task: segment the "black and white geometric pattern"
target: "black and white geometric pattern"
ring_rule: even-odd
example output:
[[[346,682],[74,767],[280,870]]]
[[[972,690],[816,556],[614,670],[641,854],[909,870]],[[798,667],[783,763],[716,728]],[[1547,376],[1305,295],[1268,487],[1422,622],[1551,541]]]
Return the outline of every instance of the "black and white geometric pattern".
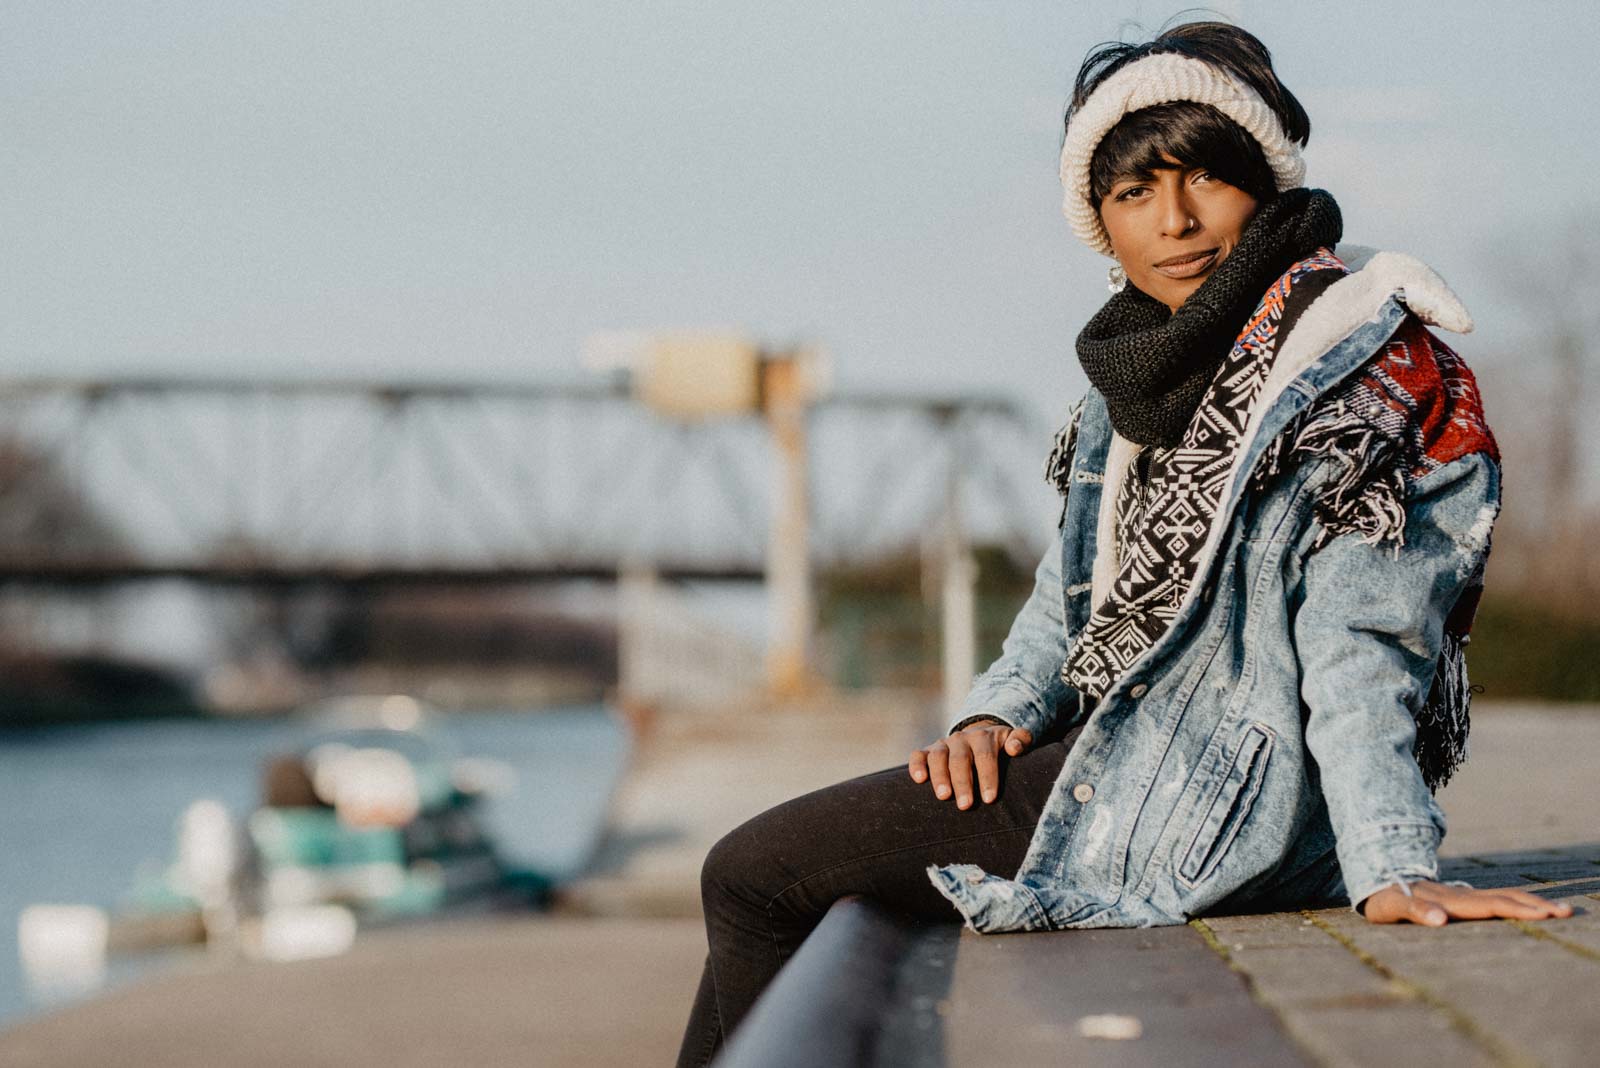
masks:
[[[1093,611],[1061,670],[1064,680],[1083,693],[1098,699],[1163,635],[1172,622],[1194,578],[1253,407],[1273,365],[1285,303],[1295,284],[1312,271],[1344,270],[1344,265],[1325,249],[1292,266],[1265,294],[1213,379],[1177,446],[1167,449],[1147,446],[1124,478],[1115,505],[1118,570],[1109,595]]]

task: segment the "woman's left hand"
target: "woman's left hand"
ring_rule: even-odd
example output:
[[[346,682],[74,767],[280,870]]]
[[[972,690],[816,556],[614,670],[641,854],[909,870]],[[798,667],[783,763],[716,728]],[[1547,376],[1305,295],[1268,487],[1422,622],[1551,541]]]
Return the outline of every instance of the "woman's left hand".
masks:
[[[1477,889],[1452,886],[1429,881],[1409,883],[1410,897],[1398,886],[1388,886],[1367,897],[1362,910],[1367,920],[1374,923],[1408,922],[1428,926],[1441,926],[1452,920],[1503,918],[1530,920],[1566,917],[1572,914],[1572,907],[1562,902],[1551,901],[1521,889]]]

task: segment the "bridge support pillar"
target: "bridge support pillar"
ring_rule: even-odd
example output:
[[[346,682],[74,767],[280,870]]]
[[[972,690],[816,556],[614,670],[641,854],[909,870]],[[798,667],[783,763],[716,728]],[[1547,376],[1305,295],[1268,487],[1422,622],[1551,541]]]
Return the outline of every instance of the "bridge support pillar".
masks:
[[[778,696],[795,696],[810,688],[809,652],[813,625],[813,599],[809,550],[809,498],[807,452],[807,419],[811,390],[805,365],[800,358],[788,357],[765,360],[763,368],[764,409],[774,446],[773,513],[767,549],[767,582],[769,625],[767,671],[769,688]]]
[[[964,701],[972,683],[976,659],[976,595],[977,567],[962,516],[962,450],[959,438],[948,425],[955,420],[952,413],[946,416],[946,439],[949,443],[945,506],[938,555],[941,611],[942,691],[947,717],[952,718]]]

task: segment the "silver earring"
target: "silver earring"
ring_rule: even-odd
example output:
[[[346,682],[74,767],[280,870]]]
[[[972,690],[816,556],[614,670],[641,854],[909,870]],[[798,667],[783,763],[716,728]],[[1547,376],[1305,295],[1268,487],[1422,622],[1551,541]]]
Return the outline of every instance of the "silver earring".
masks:
[[[1108,290],[1113,294],[1121,293],[1127,284],[1126,270],[1118,263],[1108,269]]]

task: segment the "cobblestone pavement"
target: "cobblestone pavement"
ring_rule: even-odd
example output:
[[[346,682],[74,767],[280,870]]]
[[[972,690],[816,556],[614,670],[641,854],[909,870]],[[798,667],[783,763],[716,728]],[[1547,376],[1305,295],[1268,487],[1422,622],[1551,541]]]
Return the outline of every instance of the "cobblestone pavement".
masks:
[[[1475,716],[1472,759],[1439,797],[1450,822],[1442,875],[1481,887],[1518,886],[1573,905],[1574,917],[1534,924],[1517,921],[1454,923],[1442,929],[1371,925],[1347,909],[1208,919],[1191,925],[1246,979],[1256,999],[1276,1012],[1287,1031],[1315,1062],[1331,1066],[1387,1064],[1448,1067],[1600,1064],[1600,797],[1594,768],[1600,763],[1600,709],[1485,706]]]

